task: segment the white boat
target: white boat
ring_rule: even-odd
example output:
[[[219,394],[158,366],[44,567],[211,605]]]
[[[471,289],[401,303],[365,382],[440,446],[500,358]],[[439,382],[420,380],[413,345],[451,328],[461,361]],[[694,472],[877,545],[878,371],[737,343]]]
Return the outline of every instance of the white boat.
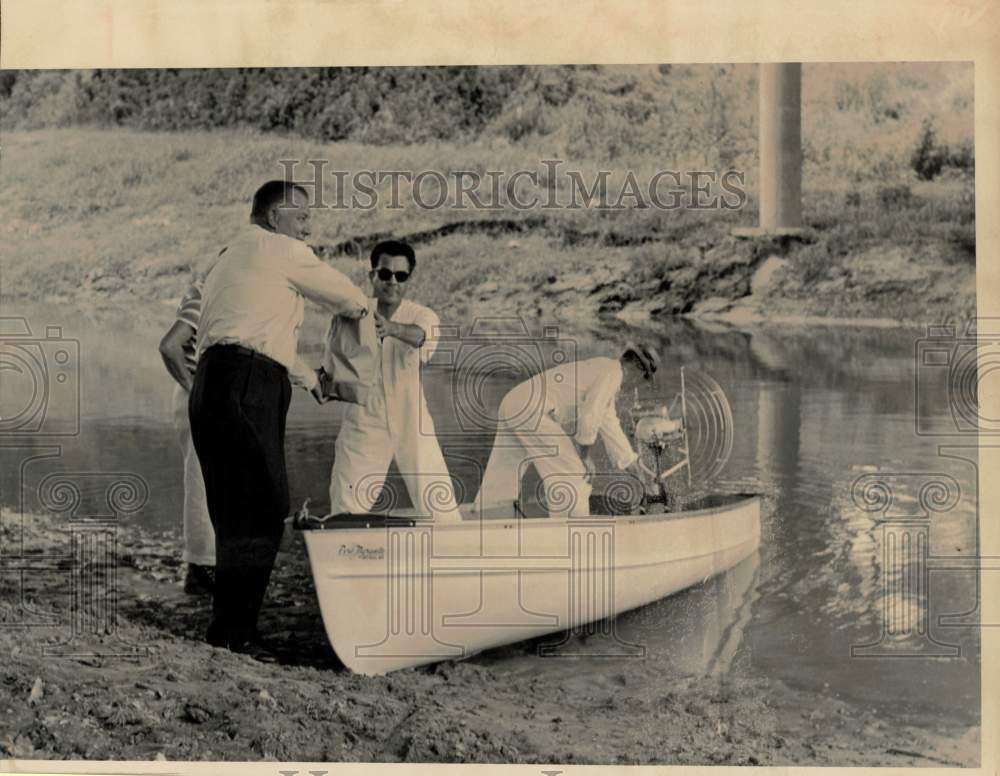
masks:
[[[352,671],[372,675],[444,660],[465,658],[486,649],[558,632],[571,632],[594,622],[589,631],[598,637],[598,651],[609,656],[641,654],[643,647],[617,635],[613,619],[619,614],[676,593],[731,568],[755,552],[760,542],[760,498],[752,495],[711,496],[683,511],[661,514],[558,519],[514,517],[511,512],[467,515],[462,522],[440,524],[404,515],[336,517],[302,525],[326,633],[339,659]],[[550,655],[570,649],[575,640],[558,638],[544,647]]]

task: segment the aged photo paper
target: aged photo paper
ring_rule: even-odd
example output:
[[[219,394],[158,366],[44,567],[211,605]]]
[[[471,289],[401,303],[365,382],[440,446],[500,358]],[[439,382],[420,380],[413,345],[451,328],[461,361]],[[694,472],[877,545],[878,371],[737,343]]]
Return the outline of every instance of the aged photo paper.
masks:
[[[1000,238],[994,213],[1000,203],[1000,4],[995,2],[505,3],[362,1],[4,0],[0,17],[0,772],[22,773],[295,775],[438,770],[538,774],[709,768],[963,769],[991,774],[997,769],[998,484],[1000,465]]]

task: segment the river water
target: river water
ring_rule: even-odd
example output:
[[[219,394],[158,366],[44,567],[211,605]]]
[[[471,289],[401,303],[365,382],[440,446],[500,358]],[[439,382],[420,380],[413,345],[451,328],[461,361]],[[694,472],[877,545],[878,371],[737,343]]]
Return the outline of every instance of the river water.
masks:
[[[921,332],[849,327],[764,327],[743,331],[678,323],[641,335],[656,342],[665,358],[663,393],[676,384],[677,366],[712,378],[730,401],[734,423],[732,450],[712,489],[763,494],[761,551],[735,569],[686,592],[618,617],[617,638],[646,646],[646,665],[669,665],[684,671],[762,675],[917,723],[977,725],[980,709],[978,602],[974,559],[977,551],[977,460],[975,442],[954,418],[943,362],[921,358]],[[181,457],[171,425],[172,386],[155,352],[158,338],[170,321],[171,308],[84,314],[63,308],[4,305],[3,373],[0,497],[6,510],[40,510],[38,491],[48,473],[68,473],[102,493],[115,477],[137,474],[148,486],[148,500],[131,518],[154,530],[180,531]],[[323,503],[341,410],[336,405],[318,406],[298,391],[289,416],[287,445],[293,505],[308,497]],[[441,365],[425,372],[426,391],[453,475],[470,499],[478,486],[475,471],[488,452],[489,434],[470,434],[456,411],[454,371]],[[637,334],[623,328],[607,332],[562,332],[582,358]],[[481,658],[544,675],[549,663],[515,647]],[[501,370],[484,379],[476,399],[494,407],[517,376]],[[480,442],[479,457],[447,451],[456,439]],[[14,428],[9,419],[34,413],[32,422]],[[319,325],[313,320],[302,340],[314,339]],[[27,375],[42,364],[47,378]]]

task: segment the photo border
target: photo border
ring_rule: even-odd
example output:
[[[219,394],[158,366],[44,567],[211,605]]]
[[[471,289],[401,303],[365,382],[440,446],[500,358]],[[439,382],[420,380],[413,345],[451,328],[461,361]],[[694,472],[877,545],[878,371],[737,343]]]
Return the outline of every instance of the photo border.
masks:
[[[545,4],[515,0],[490,8],[459,0],[198,0],[5,0],[1,9],[0,64],[3,68],[180,67],[285,67],[367,65],[609,64],[796,61],[825,62],[973,61],[975,66],[976,205],[977,255],[978,316],[1000,317],[1000,219],[993,217],[1000,205],[1000,79],[1000,3],[983,0],[901,0],[897,2],[812,0],[799,4],[761,0],[752,4],[727,1],[701,5],[679,0],[633,2],[612,7],[595,1]],[[106,773],[279,774],[281,769],[326,770],[331,774],[470,772],[466,764],[323,764],[126,762],[45,762],[48,773]],[[1000,524],[992,519],[1000,504],[1000,483],[995,476],[980,481],[982,555],[1000,556]],[[997,694],[982,691],[982,766],[964,772],[993,772],[998,765]],[[638,772],[639,767],[558,765],[476,765],[475,776],[516,773]],[[996,660],[1000,638],[996,627],[982,627],[981,687],[1000,686]],[[981,572],[983,622],[1000,624],[997,580]],[[1000,472],[1000,449],[982,448],[979,470]],[[40,762],[0,761],[0,772],[37,773]],[[984,416],[1000,417],[1000,394],[981,394]],[[646,773],[676,771],[677,766],[642,767]],[[787,768],[752,768],[783,774]],[[709,767],[695,767],[684,772],[711,772]]]

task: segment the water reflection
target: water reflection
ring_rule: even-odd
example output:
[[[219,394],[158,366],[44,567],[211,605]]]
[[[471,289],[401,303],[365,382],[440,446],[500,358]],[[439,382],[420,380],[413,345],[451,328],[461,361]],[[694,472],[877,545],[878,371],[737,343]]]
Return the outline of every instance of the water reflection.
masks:
[[[707,584],[619,618],[625,639],[649,645],[648,669],[668,664],[678,671],[752,670],[898,713],[942,713],[957,721],[977,722],[979,703],[978,637],[974,627],[978,598],[973,559],[978,549],[975,453],[957,448],[965,439],[916,435],[914,413],[950,422],[949,407],[915,406],[913,352],[918,333],[878,330],[831,329],[735,331],[676,323],[643,334],[659,341],[666,365],[659,392],[672,393],[676,365],[694,367],[711,375],[729,396],[736,425],[732,453],[715,486],[722,490],[759,492],[764,496],[762,544],[759,559]],[[166,308],[91,318],[61,310],[25,310],[34,330],[56,324],[80,342],[80,434],[76,436],[4,435],[0,487],[4,505],[37,508],[37,486],[50,472],[136,472],[148,481],[151,499],[138,518],[153,529],[180,531],[181,459],[170,424],[170,384],[155,348],[171,312]],[[896,488],[897,507],[913,507],[924,478],[940,473],[954,479],[961,491],[953,506],[928,518],[929,557],[888,568],[881,514],[866,511],[851,497],[856,480],[865,475],[891,476],[902,472],[914,477]],[[341,409],[334,405],[318,407],[301,391],[293,399],[287,444],[293,502],[309,497],[324,503]],[[931,569],[923,613],[934,640],[956,646],[959,657],[893,659],[893,654],[864,654],[853,648],[879,642],[886,630],[887,601],[910,605],[917,589],[896,584],[920,563]],[[451,372],[434,368],[426,373],[427,394],[452,475],[473,495],[492,442],[491,434],[456,435]],[[614,329],[574,334],[579,355],[609,354],[634,331]],[[517,379],[510,374],[487,383],[482,401],[497,403]],[[533,660],[517,670],[551,671],[551,661]],[[0,388],[10,388],[12,376],[0,372]],[[316,337],[323,326],[314,320],[306,335]],[[520,661],[518,651],[489,658]],[[952,453],[938,451],[941,443],[952,444]]]
[[[649,660],[675,672],[693,674],[724,674],[730,670],[738,654],[756,597],[756,584],[761,558],[755,553],[732,569],[683,592],[620,616],[617,625],[617,634],[626,641],[644,646]]]

